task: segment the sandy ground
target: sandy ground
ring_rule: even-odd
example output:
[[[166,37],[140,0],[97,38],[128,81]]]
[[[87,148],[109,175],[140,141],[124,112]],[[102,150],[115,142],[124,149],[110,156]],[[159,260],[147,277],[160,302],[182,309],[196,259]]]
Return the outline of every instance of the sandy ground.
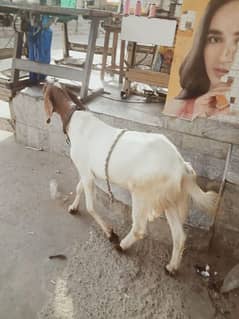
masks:
[[[65,253],[69,258],[72,247],[76,241],[87,239],[87,229],[85,225],[87,218],[78,223],[66,213],[66,208],[58,205],[50,199],[49,182],[52,178],[56,178],[60,181],[64,180],[66,194],[73,190],[73,186],[76,182],[74,170],[69,159],[44,152],[35,151],[15,143],[14,138],[1,132],[0,137],[0,248],[1,255],[0,274],[0,319],[32,319],[37,318],[37,313],[48,299],[50,294],[54,287],[52,281],[64,269],[66,262],[57,263],[53,260],[48,260],[50,255]]]
[[[206,260],[218,270],[219,257],[217,262],[208,256],[202,254],[199,256],[189,251],[186,255],[180,273],[174,278],[168,276],[164,271],[164,267],[169,257],[169,249],[159,242],[149,238],[139,243],[125,255],[119,255],[102,236],[96,229],[92,228],[86,242],[76,244],[74,256],[68,264],[62,275],[57,281],[53,296],[45,308],[41,313],[40,318],[64,319],[83,318],[95,318],[108,319],[113,318],[122,319],[126,318],[169,319],[207,319],[216,318],[224,319],[228,318],[235,319],[239,317],[238,296],[236,292],[226,296],[220,295],[217,290],[220,284],[220,278],[203,279],[195,271],[194,266],[197,261],[203,264]]]

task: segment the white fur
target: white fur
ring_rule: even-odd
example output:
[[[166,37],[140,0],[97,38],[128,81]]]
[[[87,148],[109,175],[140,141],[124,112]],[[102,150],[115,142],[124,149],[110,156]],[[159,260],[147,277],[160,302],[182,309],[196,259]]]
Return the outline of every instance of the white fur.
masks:
[[[144,237],[148,220],[152,220],[165,211],[171,231],[173,240],[173,251],[171,260],[166,269],[171,273],[175,272],[179,267],[186,237],[182,225],[188,213],[188,204],[189,196],[204,210],[213,211],[217,195],[213,192],[203,192],[196,183],[196,175],[190,164],[186,163],[176,148],[165,136],[158,134],[127,131],[119,140],[112,154],[109,164],[109,177],[110,181],[130,191],[132,196],[132,228],[128,235],[119,243],[123,250],[128,248],[137,240]],[[105,162],[109,151],[120,130],[104,123],[87,111],[76,111],[72,117],[68,129],[68,133],[71,143],[71,157],[78,170],[81,179],[77,187],[75,201],[69,206],[69,211],[78,209],[80,194],[84,189],[87,209],[109,238],[113,227],[106,224],[94,210],[93,199],[94,176],[105,180]]]

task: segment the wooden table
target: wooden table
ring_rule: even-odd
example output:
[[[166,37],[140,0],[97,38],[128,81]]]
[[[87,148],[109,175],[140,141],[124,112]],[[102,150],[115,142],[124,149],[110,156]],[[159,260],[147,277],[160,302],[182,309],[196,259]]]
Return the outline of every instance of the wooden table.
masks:
[[[0,4],[0,12],[7,13],[19,14],[23,13],[27,14],[31,13],[44,14],[51,16],[64,16],[71,17],[81,15],[90,20],[90,29],[88,39],[88,45],[84,67],[83,69],[49,64],[45,64],[31,61],[22,57],[23,36],[23,32],[15,32],[15,40],[12,64],[12,71],[11,86],[13,90],[16,86],[17,87],[19,79],[19,71],[21,70],[29,72],[33,72],[53,76],[59,78],[67,79],[81,82],[80,98],[85,99],[94,94],[98,94],[95,92],[89,94],[88,90],[94,55],[98,30],[99,22],[104,19],[112,16],[112,12],[90,9],[74,9],[62,8],[54,6],[45,6],[30,4],[26,5],[20,4],[12,4],[8,2],[4,2]]]
[[[131,15],[122,18],[121,36],[121,40],[131,42],[131,49],[128,53],[127,66],[127,70],[125,74],[125,82],[121,93],[123,98],[130,95],[130,87],[132,81],[140,82],[155,86],[166,88],[168,87],[169,78],[169,74],[150,70],[143,70],[135,67],[135,60],[137,44],[164,46],[172,47],[174,43],[177,21],[174,19],[170,19],[141,17]]]
[[[125,41],[121,39],[120,46],[120,58],[119,65],[116,64],[117,47],[118,43],[118,37],[121,31],[121,24],[104,24],[105,35],[104,44],[104,49],[102,57],[101,79],[104,80],[104,78],[105,72],[109,72],[112,74],[118,74],[119,76],[119,83],[123,83],[124,69],[124,59],[125,45]],[[109,46],[110,34],[113,34],[113,40],[111,56],[111,63],[108,67],[107,62],[107,58],[109,50]]]

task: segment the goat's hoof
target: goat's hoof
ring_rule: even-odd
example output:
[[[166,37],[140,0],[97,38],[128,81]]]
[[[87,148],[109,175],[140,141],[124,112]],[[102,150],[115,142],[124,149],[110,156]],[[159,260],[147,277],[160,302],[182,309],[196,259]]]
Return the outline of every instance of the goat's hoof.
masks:
[[[78,210],[76,209],[70,209],[69,208],[68,213],[72,215],[76,215],[78,212]]]
[[[166,275],[173,277],[175,276],[177,271],[175,269],[171,269],[171,267],[169,267],[169,265],[165,266],[164,268]]]
[[[119,245],[120,242],[119,237],[116,233],[115,234],[113,230],[112,229],[110,235],[109,240],[110,242],[116,245]]]

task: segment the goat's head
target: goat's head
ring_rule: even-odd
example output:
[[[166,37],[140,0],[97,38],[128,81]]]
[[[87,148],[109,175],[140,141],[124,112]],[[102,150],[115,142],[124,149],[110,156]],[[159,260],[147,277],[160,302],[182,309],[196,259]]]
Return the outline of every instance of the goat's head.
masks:
[[[68,88],[64,87],[57,83],[58,84],[45,84],[43,88],[44,106],[47,117],[47,123],[50,123],[53,112],[56,112],[62,115],[66,112],[71,108],[70,102],[73,101],[77,106],[79,110],[85,110],[85,108],[80,100],[78,100],[77,96],[72,92]]]

